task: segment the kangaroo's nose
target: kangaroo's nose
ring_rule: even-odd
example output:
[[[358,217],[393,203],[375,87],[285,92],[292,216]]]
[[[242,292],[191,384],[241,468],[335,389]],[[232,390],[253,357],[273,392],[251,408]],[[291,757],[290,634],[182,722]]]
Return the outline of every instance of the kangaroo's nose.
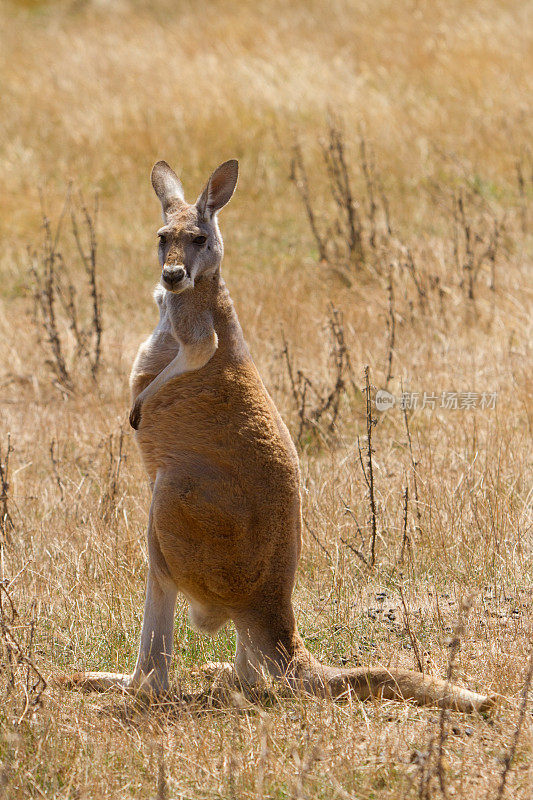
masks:
[[[186,272],[184,266],[180,265],[164,265],[162,272],[162,277],[165,282],[171,285],[177,284],[185,278]]]

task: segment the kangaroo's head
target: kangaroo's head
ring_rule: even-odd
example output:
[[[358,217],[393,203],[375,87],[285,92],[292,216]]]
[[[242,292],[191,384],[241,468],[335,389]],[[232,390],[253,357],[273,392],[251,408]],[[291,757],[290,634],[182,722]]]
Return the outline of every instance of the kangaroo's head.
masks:
[[[196,202],[191,205],[186,202],[180,180],[165,160],[157,162],[152,169],[151,178],[152,184],[162,206],[164,226],[158,230],[159,244],[159,260],[162,268],[161,283],[164,288],[174,293],[179,293],[192,288],[199,279],[213,275],[219,270],[223,255],[223,243],[217,220],[217,212],[228,203],[236,186],[238,174],[238,161],[230,160],[220,165],[212,174]]]

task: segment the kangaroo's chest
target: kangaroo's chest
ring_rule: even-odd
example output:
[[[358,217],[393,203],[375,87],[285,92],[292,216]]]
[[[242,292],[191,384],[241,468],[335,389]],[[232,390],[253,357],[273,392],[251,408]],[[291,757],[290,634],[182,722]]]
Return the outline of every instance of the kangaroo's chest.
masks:
[[[254,477],[266,487],[273,481],[278,482],[282,476],[293,477],[298,473],[297,457],[289,435],[251,362],[226,369],[217,353],[208,364],[196,373],[181,376],[165,385],[156,395],[147,402],[137,436],[137,440],[149,473],[172,465],[202,462],[220,470]]]

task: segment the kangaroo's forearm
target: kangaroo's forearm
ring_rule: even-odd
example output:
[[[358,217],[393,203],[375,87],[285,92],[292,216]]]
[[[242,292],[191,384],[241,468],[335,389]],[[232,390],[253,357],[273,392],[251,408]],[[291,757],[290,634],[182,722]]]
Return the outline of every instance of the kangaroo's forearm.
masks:
[[[177,355],[156,377],[143,391],[140,396],[143,402],[150,398],[158,391],[170,380],[186,372],[196,371],[201,368],[209,361],[216,351],[218,344],[218,339],[215,331],[213,329],[209,335],[193,344],[181,344]]]
[[[139,424],[142,405],[153,396],[169,381],[185,373],[199,370],[211,359],[218,347],[218,338],[215,330],[211,329],[209,333],[193,343],[189,344],[181,343],[178,354],[172,360],[140,393],[136,399],[130,415],[130,423],[136,430]]]

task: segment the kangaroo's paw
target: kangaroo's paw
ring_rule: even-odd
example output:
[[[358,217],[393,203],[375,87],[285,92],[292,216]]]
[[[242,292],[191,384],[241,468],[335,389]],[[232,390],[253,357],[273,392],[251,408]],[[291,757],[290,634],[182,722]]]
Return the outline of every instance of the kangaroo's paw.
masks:
[[[136,431],[139,427],[141,419],[142,405],[142,401],[140,402],[138,397],[131,409],[129,417],[130,426]]]

